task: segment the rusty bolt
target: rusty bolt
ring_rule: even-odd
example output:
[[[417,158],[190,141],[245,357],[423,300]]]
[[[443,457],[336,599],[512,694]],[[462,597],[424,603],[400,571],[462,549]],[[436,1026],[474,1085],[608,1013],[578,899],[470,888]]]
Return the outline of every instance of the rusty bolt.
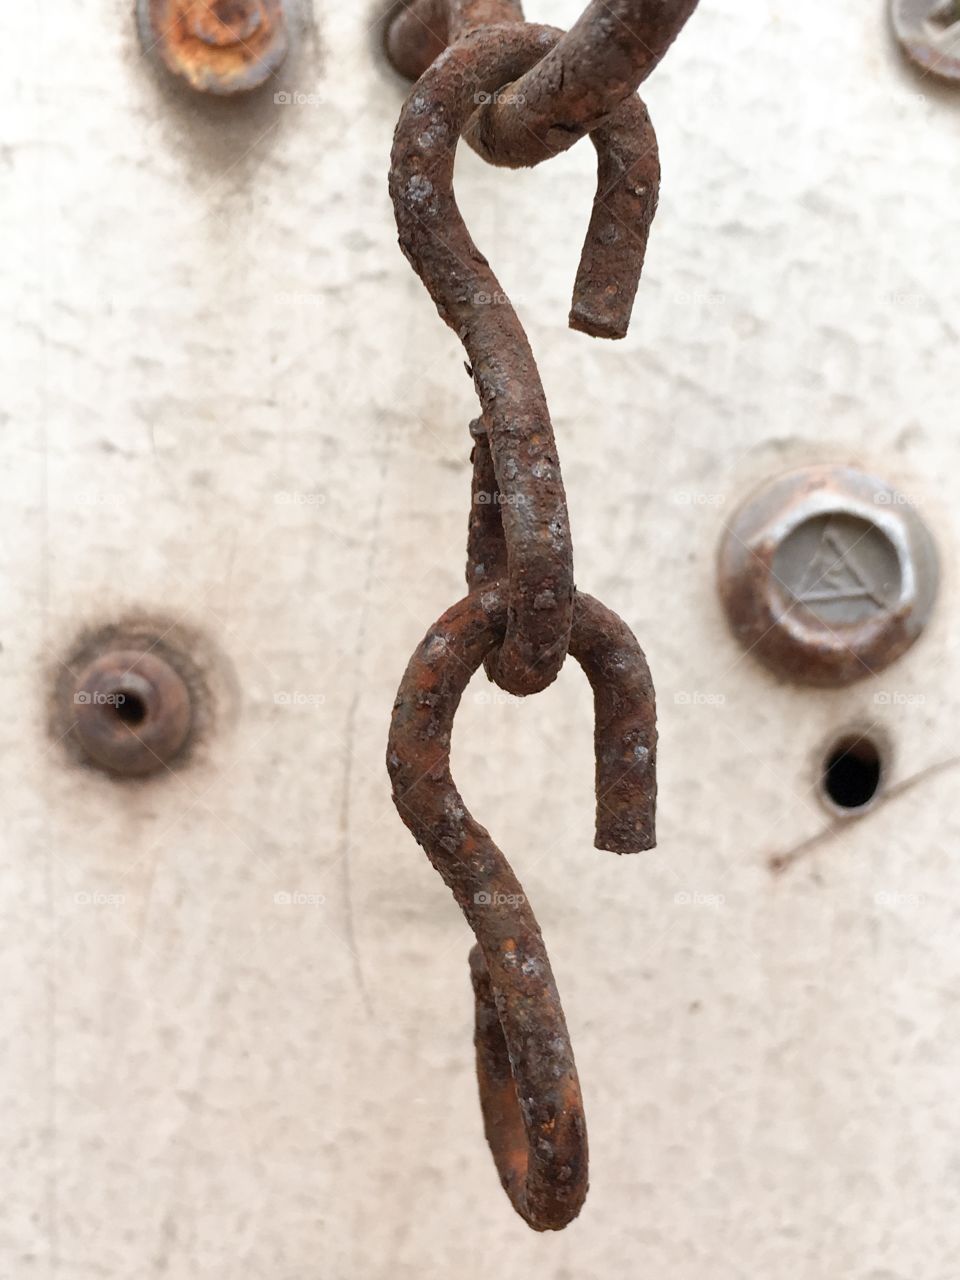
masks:
[[[893,0],[892,13],[894,30],[907,56],[925,72],[951,80],[960,80],[960,0]]]
[[[164,659],[150,652],[118,649],[97,656],[84,670],[74,686],[72,712],[75,718],[75,733],[87,757],[114,774],[143,775],[166,767],[183,748],[191,727],[192,711],[190,695],[182,676]]]
[[[258,88],[279,67],[287,53],[288,41],[283,0],[138,0],[138,17],[141,39],[148,52],[155,50],[169,71],[185,80],[196,90],[217,95],[231,95]]]
[[[719,589],[733,633],[749,651],[779,675],[801,682],[832,686],[844,685],[880,671],[904,653],[919,636],[929,617],[937,591],[938,567],[935,546],[911,499],[875,478],[845,466],[818,465],[791,472],[750,496],[733,517],[722,541],[719,558]]]

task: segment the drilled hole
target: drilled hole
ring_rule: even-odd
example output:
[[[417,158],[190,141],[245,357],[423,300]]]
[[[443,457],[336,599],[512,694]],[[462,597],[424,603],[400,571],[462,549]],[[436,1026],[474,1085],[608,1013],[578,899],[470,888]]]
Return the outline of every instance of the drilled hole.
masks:
[[[827,800],[837,809],[849,813],[864,809],[874,800],[880,788],[883,775],[883,761],[877,744],[868,737],[848,735],[833,745],[827,754],[823,767],[822,786]]]
[[[132,726],[141,724],[146,717],[147,709],[143,700],[138,694],[120,691],[117,695],[117,700],[114,705],[115,715],[125,723]]]

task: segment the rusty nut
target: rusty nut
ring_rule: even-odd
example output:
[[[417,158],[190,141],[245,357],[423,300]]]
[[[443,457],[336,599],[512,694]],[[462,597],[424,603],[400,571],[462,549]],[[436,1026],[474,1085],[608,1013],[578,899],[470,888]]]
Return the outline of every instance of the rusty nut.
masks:
[[[799,682],[830,686],[844,685],[879,672],[903,654],[915,642],[930,616],[938,586],[938,562],[934,545],[912,502],[882,481],[846,466],[818,465],[791,472],[750,496],[735,514],[724,535],[719,553],[719,589],[732,631],[747,650],[777,674]]]
[[[182,750],[189,734],[192,720],[191,698],[185,681],[166,660],[153,653],[130,650],[114,650],[94,658],[81,674],[74,689],[75,734],[86,755],[95,763],[118,775],[141,776],[168,766]]]
[[[155,52],[170,72],[184,80],[198,91],[223,96],[249,91],[262,85],[281,65],[289,48],[283,0],[138,0],[137,12],[141,41],[148,52]]]

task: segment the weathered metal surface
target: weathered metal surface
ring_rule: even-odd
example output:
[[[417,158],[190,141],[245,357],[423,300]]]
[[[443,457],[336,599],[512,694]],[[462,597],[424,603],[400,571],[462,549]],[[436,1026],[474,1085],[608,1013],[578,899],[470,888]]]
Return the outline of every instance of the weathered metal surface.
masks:
[[[181,675],[165,660],[154,653],[131,650],[111,650],[92,660],[80,674],[73,692],[72,707],[62,709],[64,718],[76,717],[73,730],[82,749],[93,762],[114,773],[136,777],[167,768],[183,749],[191,729],[192,715],[190,693]]]
[[[587,1137],[580,1089],[564,1016],[539,926],[516,876],[486,830],[470,816],[450,774],[449,759],[454,716],[467,683],[484,658],[503,638],[507,621],[506,595],[500,584],[475,591],[447,612],[428,632],[410,662],[397,695],[386,757],[398,811],[452,892],[479,942],[470,959],[476,1000],[478,1077],[486,1132],[502,1182],[516,1210],[535,1230],[561,1229],[578,1214],[587,1191]],[[581,662],[595,693],[597,845],[623,854],[648,849],[654,845],[656,727],[653,690],[644,656],[626,626],[594,599],[577,594],[570,651]]]
[[[138,0],[137,14],[142,42],[146,51],[157,55],[169,71],[202,92],[218,95],[231,95],[252,90],[263,84],[280,66],[289,50],[284,0]]]
[[[960,80],[960,5],[957,0],[892,0],[892,20],[897,37],[907,56],[925,72],[952,81]]]
[[[878,673],[902,655],[919,636],[930,617],[938,586],[937,554],[929,533],[907,497],[880,480],[847,467],[817,465],[786,474],[748,498],[729,524],[719,552],[719,587],[732,630],[747,650],[780,675],[810,683],[840,686]]]

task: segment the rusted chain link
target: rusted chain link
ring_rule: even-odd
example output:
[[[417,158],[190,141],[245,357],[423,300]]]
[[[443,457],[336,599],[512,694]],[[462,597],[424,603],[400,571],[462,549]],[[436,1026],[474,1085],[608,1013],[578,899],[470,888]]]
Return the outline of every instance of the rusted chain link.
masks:
[[[402,112],[394,140],[390,185],[403,251],[465,347],[483,415],[470,426],[474,441],[466,596],[430,629],[407,668],[395,705],[387,756],[397,810],[450,888],[477,938],[469,962],[476,1001],[477,1068],[485,1130],[504,1187],[516,1209],[535,1230],[560,1229],[578,1214],[587,1190],[587,1137],[576,1067],[560,1001],[538,924],[504,855],[467,811],[449,773],[453,718],[466,684],[481,663],[500,686],[522,695],[539,691],[555,678],[569,648],[586,672],[594,691],[598,847],[626,853],[654,847],[656,725],[654,695],[644,655],[626,624],[597,601],[574,590],[571,544],[564,491],[545,397],[526,335],[489,265],[472,240],[457,207],[452,184],[455,147],[468,130],[476,147],[498,163],[536,164],[590,130],[599,155],[598,190],[578,272],[570,324],[596,335],[619,336],[626,332],[660,184],[656,142],[646,109],[633,92],[671,42],[697,0],[593,4],[569,34],[521,22],[516,0],[418,0],[399,14],[387,42],[397,63],[415,64],[431,47],[434,60],[424,71]],[[503,102],[503,85],[528,86],[535,109],[533,140],[522,155],[516,143],[519,114],[483,114]],[[626,35],[609,25],[633,21]]]
[[[563,151],[607,119],[636,91],[662,58],[697,5],[698,0],[593,0],[582,16],[540,62],[481,106],[470,132],[471,144],[492,163],[515,168],[536,164]]]
[[[478,940],[469,960],[476,998],[476,1041],[478,1080],[486,1134],[504,1187],[518,1213],[536,1230],[561,1229],[578,1214],[587,1191],[587,1135],[579,1083],[562,1007],[537,921],[509,864],[486,830],[471,817],[450,775],[449,758],[454,715],[470,677],[503,636],[507,609],[502,584],[470,593],[432,626],[411,660],[398,692],[388,746],[388,766],[399,813],[453,894]],[[577,593],[571,648],[595,690],[597,846],[625,853],[652,847],[654,838],[655,776],[655,716],[653,690],[644,656],[626,625],[597,601]]]
[[[456,331],[465,345],[478,395],[490,428],[492,456],[503,499],[510,597],[507,631],[497,662],[497,683],[517,695],[538,692],[554,680],[565,658],[572,619],[573,589],[572,547],[562,480],[546,401],[532,352],[512,304],[489,305],[492,298],[506,299],[500,283],[469,235],[454,198],[452,181],[456,143],[481,94],[492,92],[533,64],[544,53],[541,32],[519,25],[476,30],[446,51],[422,77],[400,116],[394,142],[390,183],[402,249],[428,289],[442,318]]]

